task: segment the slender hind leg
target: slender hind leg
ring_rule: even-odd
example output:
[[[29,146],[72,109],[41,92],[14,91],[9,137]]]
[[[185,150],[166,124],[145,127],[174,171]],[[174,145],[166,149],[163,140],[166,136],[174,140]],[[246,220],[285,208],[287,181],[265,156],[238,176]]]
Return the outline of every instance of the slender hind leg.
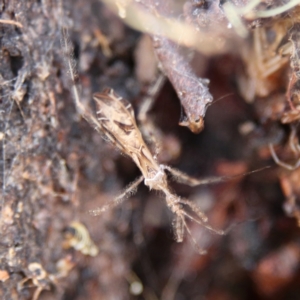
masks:
[[[137,188],[139,184],[143,181],[144,177],[142,176],[141,176],[133,182],[127,187],[125,189],[123,193],[116,197],[113,201],[106,204],[102,206],[95,209],[89,211],[90,213],[91,214],[95,216],[99,215],[104,212],[110,209],[119,205],[120,204],[129,197],[136,193]]]

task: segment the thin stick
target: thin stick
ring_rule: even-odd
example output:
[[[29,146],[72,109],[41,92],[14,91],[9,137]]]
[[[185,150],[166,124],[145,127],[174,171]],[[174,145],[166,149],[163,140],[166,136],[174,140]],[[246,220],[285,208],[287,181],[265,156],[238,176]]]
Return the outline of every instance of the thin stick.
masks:
[[[8,20],[0,19],[0,23],[4,24],[13,25],[14,25],[20,28],[23,28],[23,25],[19,22],[11,20]]]

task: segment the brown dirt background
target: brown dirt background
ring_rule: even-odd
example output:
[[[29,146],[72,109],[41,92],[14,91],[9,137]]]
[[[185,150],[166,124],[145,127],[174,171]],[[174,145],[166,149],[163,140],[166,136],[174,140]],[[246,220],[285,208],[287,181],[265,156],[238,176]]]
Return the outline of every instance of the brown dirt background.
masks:
[[[130,159],[121,155],[78,115],[73,103],[72,86],[65,65],[66,59],[61,47],[61,21],[68,29],[70,41],[74,46],[74,57],[79,76],[81,101],[92,107],[92,93],[109,86],[129,100],[137,110],[147,87],[137,76],[136,53],[142,34],[129,28],[113,13],[99,1],[63,1],[65,15],[62,21],[59,4],[54,1],[15,1],[1,0],[0,5],[1,19],[17,19],[24,27],[0,23],[1,153],[0,161],[1,171],[0,274],[0,294],[2,299],[31,299],[36,288],[29,281],[21,285],[22,279],[30,277],[29,264],[35,262],[41,264],[48,274],[57,274],[57,261],[66,260],[74,266],[65,276],[54,283],[47,277],[38,283],[48,289],[42,292],[38,299],[178,299],[234,300],[247,299],[300,299],[299,280],[299,230],[295,219],[287,216],[282,208],[285,198],[280,189],[278,178],[284,171],[274,164],[267,147],[269,142],[287,141],[289,129],[267,115],[274,102],[273,98],[260,99],[251,104],[245,102],[238,91],[237,79],[244,66],[239,56],[228,53],[212,57],[195,54],[193,64],[196,73],[211,80],[210,90],[215,99],[231,94],[209,107],[205,121],[205,130],[198,136],[177,125],[180,115],[180,103],[171,85],[167,82],[159,94],[149,115],[161,132],[163,149],[160,157],[166,163],[196,177],[231,175],[253,170],[269,165],[271,169],[218,184],[192,188],[172,182],[172,187],[178,194],[194,200],[209,216],[209,222],[216,228],[231,228],[227,235],[219,236],[208,232],[197,225],[191,224],[193,233],[199,244],[208,250],[208,255],[199,256],[187,238],[181,245],[174,242],[172,230],[172,216],[160,195],[141,186],[136,194],[121,205],[95,218],[87,212],[102,205],[114,197],[139,175],[139,171]],[[100,253],[95,257],[91,257],[73,249],[63,249],[64,230],[75,219],[86,226]],[[111,56],[104,53],[96,33],[98,29],[109,41]],[[243,136],[238,127],[246,121],[255,125],[255,131]],[[132,293],[129,286],[139,280],[143,286],[143,293],[137,296]],[[294,170],[295,182],[300,182]]]

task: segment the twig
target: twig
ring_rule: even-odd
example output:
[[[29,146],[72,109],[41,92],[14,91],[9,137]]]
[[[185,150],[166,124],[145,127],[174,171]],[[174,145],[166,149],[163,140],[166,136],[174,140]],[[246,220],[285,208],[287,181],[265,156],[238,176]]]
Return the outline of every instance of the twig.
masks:
[[[19,22],[11,20],[8,20],[0,19],[0,23],[5,24],[18,26],[17,27],[23,28],[23,25]]]

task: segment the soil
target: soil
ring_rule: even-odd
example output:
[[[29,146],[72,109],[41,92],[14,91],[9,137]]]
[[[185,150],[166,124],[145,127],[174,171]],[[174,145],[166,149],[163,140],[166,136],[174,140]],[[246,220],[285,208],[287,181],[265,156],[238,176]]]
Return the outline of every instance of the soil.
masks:
[[[194,201],[208,216],[208,223],[214,228],[227,230],[225,235],[217,235],[192,222],[190,226],[192,235],[200,247],[207,250],[207,255],[199,255],[190,237],[186,235],[182,243],[175,243],[172,227],[172,214],[168,209],[162,196],[141,184],[137,193],[119,205],[96,217],[88,212],[106,204],[123,191],[126,186],[140,176],[140,172],[132,160],[121,153],[82,118],[74,106],[73,87],[67,66],[68,58],[62,47],[62,27],[67,28],[69,42],[74,48],[74,68],[78,73],[77,81],[81,103],[95,111],[92,95],[108,86],[131,102],[137,114],[149,87],[157,74],[157,62],[150,37],[129,27],[115,12],[98,0],[37,1],[31,0],[10,1],[2,0],[0,4],[0,90],[1,195],[0,244],[0,294],[2,299],[162,299],[166,300],[201,299],[213,300],[272,299],[299,299],[299,278],[300,233],[298,223],[299,169],[291,170],[277,166],[270,153],[269,144],[274,144],[276,153],[286,162],[295,162],[298,158],[288,143],[291,131],[295,128],[297,141],[297,120],[283,122],[282,117],[290,111],[286,97],[292,71],[288,56],[277,74],[271,74],[270,87],[265,96],[258,87],[252,99],[240,81],[245,78],[262,82],[261,76],[247,71],[255,61],[241,52],[253,46],[253,38],[233,40],[237,48],[206,56],[189,48],[181,53],[198,77],[210,79],[209,90],[215,101],[209,106],[204,119],[204,130],[198,135],[178,125],[182,112],[180,100],[168,79],[155,97],[155,104],[147,116],[153,123],[160,147],[159,161],[197,178],[212,176],[234,177],[217,184],[191,187],[170,180],[172,188],[176,194]],[[82,223],[87,230],[72,225],[74,221]],[[262,28],[274,28],[277,21]],[[252,174],[236,176],[266,167]],[[195,9],[196,1],[186,1]],[[93,255],[93,247],[97,247],[98,255]],[[67,232],[75,233],[69,241]],[[1,20],[15,20],[7,24]],[[288,29],[284,36],[288,40]],[[297,91],[297,84],[291,91]]]

